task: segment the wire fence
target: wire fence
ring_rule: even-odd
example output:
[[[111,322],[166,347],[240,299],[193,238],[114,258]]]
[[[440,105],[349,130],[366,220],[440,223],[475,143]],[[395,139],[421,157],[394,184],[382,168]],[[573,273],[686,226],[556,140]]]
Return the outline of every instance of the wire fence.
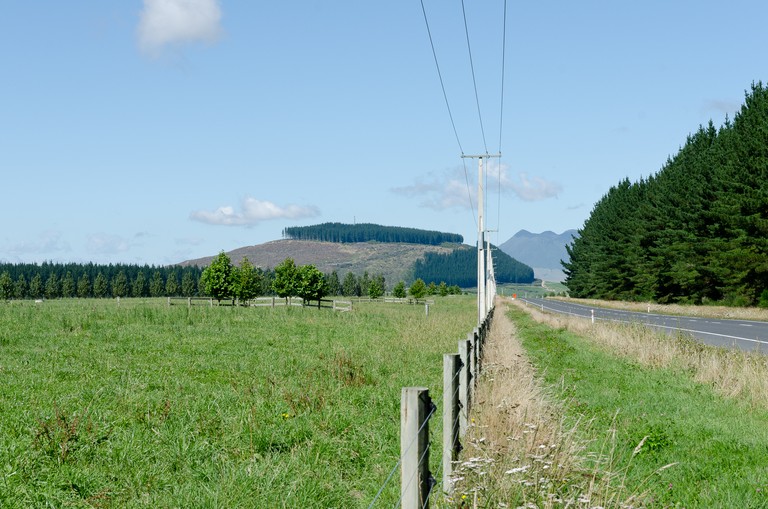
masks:
[[[427,509],[430,503],[440,496],[437,487],[442,485],[442,496],[451,496],[453,489],[453,468],[458,460],[458,455],[462,448],[461,439],[465,435],[468,425],[468,417],[476,384],[482,364],[483,346],[490,330],[494,310],[492,307],[479,327],[468,334],[467,339],[458,341],[458,353],[445,354],[443,358],[443,405],[440,411],[429,395],[429,389],[425,387],[403,387],[401,394],[401,445],[400,456],[367,508],[386,507],[382,502],[382,496],[393,481],[396,472],[400,470],[401,476],[399,497],[392,507],[407,509]],[[434,441],[430,438],[430,421],[437,415],[442,417],[442,440]],[[430,470],[430,453],[433,449],[441,453],[441,459],[434,473]]]

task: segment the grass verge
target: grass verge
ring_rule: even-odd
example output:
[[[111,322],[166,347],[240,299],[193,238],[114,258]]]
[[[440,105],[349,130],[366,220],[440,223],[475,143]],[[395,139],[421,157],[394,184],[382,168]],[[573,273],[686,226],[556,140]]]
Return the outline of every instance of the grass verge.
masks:
[[[583,445],[581,472],[592,483],[602,484],[602,488],[588,491],[580,496],[585,507],[601,506],[706,507],[768,507],[768,474],[765,469],[768,458],[768,412],[763,408],[751,406],[739,399],[726,398],[718,394],[708,385],[697,382],[685,371],[664,367],[651,368],[629,358],[618,356],[596,346],[586,339],[562,328],[556,329],[536,322],[522,311],[512,309],[510,313],[528,355],[542,380],[551,388],[552,397],[563,402],[564,428],[575,428]]]

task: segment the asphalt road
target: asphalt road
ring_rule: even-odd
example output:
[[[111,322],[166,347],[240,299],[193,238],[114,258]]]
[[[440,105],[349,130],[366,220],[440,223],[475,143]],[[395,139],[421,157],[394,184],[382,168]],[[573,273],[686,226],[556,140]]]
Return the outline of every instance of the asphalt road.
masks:
[[[671,334],[683,333],[689,334],[703,343],[721,347],[736,348],[747,351],[760,351],[768,354],[768,322],[686,317],[614,310],[564,302],[550,299],[528,298],[520,298],[521,301],[544,310],[582,317],[591,318],[593,310],[595,320],[629,323],[641,323]]]

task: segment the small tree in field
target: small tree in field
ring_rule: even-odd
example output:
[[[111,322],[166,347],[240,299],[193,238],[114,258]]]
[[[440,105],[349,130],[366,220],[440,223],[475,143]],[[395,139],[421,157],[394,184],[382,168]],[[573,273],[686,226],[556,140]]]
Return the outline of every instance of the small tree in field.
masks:
[[[370,283],[368,291],[368,294],[371,299],[376,299],[384,295],[384,289],[379,279],[375,277]]]
[[[395,286],[393,289],[393,296],[397,298],[405,298],[407,294],[404,281],[399,281]]]
[[[250,262],[247,257],[244,257],[239,267],[235,267],[233,271],[233,291],[234,295],[243,305],[252,299],[258,296],[260,292],[262,275],[260,269],[256,269]]]
[[[318,309],[320,306],[322,298],[325,294],[326,287],[323,275],[315,266],[311,265],[305,265],[299,268],[297,274],[297,278],[296,293],[306,302],[314,300],[318,300]]]
[[[204,269],[201,276],[201,282],[207,294],[216,299],[219,303],[224,299],[232,296],[232,278],[233,268],[230,258],[222,251],[214,259],[209,266]]]
[[[409,289],[409,292],[412,297],[416,299],[421,299],[426,295],[427,291],[427,287],[424,281],[419,278],[413,283]]]
[[[11,277],[9,272],[5,271],[0,276],[0,300],[10,300],[13,295],[13,281]]]
[[[292,258],[287,258],[274,268],[275,275],[272,284],[272,288],[278,296],[285,298],[287,303],[289,297],[298,295],[298,270]]]
[[[100,271],[95,278],[93,288],[93,292],[94,296],[99,298],[103,298],[108,296],[109,288],[108,281],[105,275]]]
[[[26,297],[28,293],[28,285],[26,279],[23,274],[20,274],[14,286],[14,296],[18,299],[22,299]]]
[[[163,296],[165,285],[160,271],[155,271],[150,282],[149,287],[149,292],[151,297],[159,297]]]
[[[83,273],[81,277],[78,279],[76,291],[78,297],[83,298],[87,298],[91,293],[91,284],[87,273]]]
[[[65,276],[62,280],[61,285],[61,295],[66,298],[70,298],[75,296],[76,292],[76,284],[72,274],[69,270]]]
[[[42,276],[37,272],[32,278],[30,282],[29,289],[30,297],[35,299],[39,298],[43,296],[43,287]]]
[[[113,279],[112,284],[112,291],[113,297],[124,297],[128,295],[128,280],[127,276],[125,272],[121,270]]]
[[[166,295],[171,296],[176,296],[180,288],[179,287],[178,277],[175,270],[170,272],[168,275],[165,288]]]
[[[196,279],[194,275],[188,271],[184,271],[182,277],[181,288],[181,292],[183,297],[191,297],[195,295],[198,291],[198,287]]]

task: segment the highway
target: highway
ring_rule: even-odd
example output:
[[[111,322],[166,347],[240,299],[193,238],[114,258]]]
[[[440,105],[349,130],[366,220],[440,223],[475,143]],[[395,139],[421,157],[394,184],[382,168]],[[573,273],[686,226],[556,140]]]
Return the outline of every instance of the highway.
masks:
[[[591,318],[594,310],[595,321],[606,321],[626,323],[641,323],[669,334],[687,333],[703,343],[719,347],[738,348],[742,350],[768,352],[768,322],[690,317],[623,311],[571,303],[551,299],[531,298],[517,298],[519,300],[543,310],[587,318]]]

